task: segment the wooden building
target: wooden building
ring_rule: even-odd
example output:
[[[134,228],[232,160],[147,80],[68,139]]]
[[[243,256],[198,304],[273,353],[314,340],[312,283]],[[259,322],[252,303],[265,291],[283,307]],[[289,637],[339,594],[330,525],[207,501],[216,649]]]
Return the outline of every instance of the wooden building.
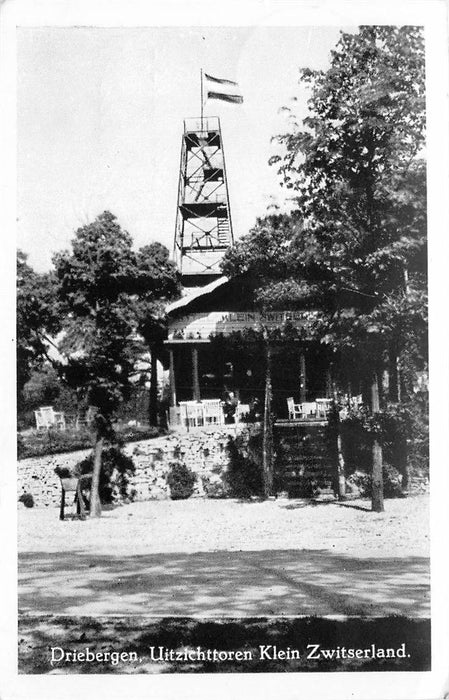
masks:
[[[254,282],[244,277],[230,280],[225,277],[220,277],[205,286],[192,291],[168,307],[168,335],[165,344],[169,357],[170,399],[170,423],[172,427],[198,424],[198,420],[204,424],[226,420],[226,401],[234,404],[234,420],[239,421],[251,414],[256,418],[264,403],[266,356],[263,330],[268,331],[271,338],[272,360],[273,412],[280,419],[288,419],[291,415],[288,400],[303,406],[316,400],[329,399],[331,392],[328,357],[325,350],[309,340],[307,329],[318,314],[314,309],[280,310],[263,313],[257,310],[254,300]],[[201,412],[201,404],[209,410],[210,416]],[[288,330],[292,331],[292,340],[288,340]],[[279,341],[274,340],[279,330]],[[193,417],[189,422],[189,410]],[[216,408],[221,401],[221,409]]]

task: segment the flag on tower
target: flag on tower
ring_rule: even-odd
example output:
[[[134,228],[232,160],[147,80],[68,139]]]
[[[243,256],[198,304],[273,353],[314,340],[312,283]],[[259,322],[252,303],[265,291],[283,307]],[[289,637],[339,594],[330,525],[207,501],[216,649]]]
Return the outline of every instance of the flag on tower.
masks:
[[[205,86],[205,91],[206,99],[216,99],[239,104],[243,103],[243,97],[237,83],[233,81],[214,77],[204,72]]]

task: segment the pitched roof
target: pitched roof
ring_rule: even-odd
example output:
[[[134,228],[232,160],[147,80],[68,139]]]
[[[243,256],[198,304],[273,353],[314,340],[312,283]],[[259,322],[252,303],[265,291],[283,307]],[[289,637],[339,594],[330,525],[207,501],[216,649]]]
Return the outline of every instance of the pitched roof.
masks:
[[[224,275],[205,286],[188,290],[185,296],[169,304],[166,308],[166,313],[169,315],[173,311],[187,307],[192,302],[203,296],[206,296],[222,285],[229,281]]]

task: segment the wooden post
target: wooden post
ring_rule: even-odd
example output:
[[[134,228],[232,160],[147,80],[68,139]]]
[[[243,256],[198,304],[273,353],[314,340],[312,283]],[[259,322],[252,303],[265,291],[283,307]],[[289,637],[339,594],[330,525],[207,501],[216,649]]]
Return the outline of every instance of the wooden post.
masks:
[[[300,358],[300,403],[306,402],[306,393],[307,395],[306,386],[306,375],[305,356],[301,351]]]
[[[272,495],[273,485],[273,432],[271,411],[272,395],[271,360],[271,348],[269,342],[266,340],[266,366],[265,389],[264,415],[263,424],[263,487],[265,499]]]
[[[384,512],[383,487],[383,461],[382,448],[376,435],[373,440],[372,453],[372,510],[376,512]],[[380,409],[379,393],[378,378],[377,373],[374,373],[372,378],[371,391],[371,402],[372,414],[378,413]]]
[[[174,407],[177,403],[176,394],[175,371],[174,360],[174,352],[173,348],[169,348],[169,372],[170,394],[170,405]]]
[[[346,494],[346,481],[345,464],[342,445],[342,441],[340,427],[339,407],[334,396],[329,417],[330,434],[334,442],[332,448],[332,453],[335,459],[336,477],[336,486],[338,498],[340,500],[345,500]]]
[[[193,400],[200,401],[200,386],[199,382],[198,359],[198,349],[195,345],[192,348],[192,384]]]
[[[60,520],[64,520],[65,502],[65,491],[64,487],[62,487],[61,494],[60,513]]]
[[[155,346],[153,344],[150,351],[151,353],[150,382],[149,401],[149,424],[152,426],[157,427],[158,423],[157,386],[157,358]]]

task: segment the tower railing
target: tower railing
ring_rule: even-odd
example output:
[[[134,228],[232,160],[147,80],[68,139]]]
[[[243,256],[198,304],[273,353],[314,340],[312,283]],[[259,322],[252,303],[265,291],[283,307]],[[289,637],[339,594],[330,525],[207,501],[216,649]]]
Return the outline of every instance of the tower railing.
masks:
[[[220,127],[219,117],[204,117],[202,118],[188,118],[184,119],[184,133],[193,133],[213,131],[219,131]]]

